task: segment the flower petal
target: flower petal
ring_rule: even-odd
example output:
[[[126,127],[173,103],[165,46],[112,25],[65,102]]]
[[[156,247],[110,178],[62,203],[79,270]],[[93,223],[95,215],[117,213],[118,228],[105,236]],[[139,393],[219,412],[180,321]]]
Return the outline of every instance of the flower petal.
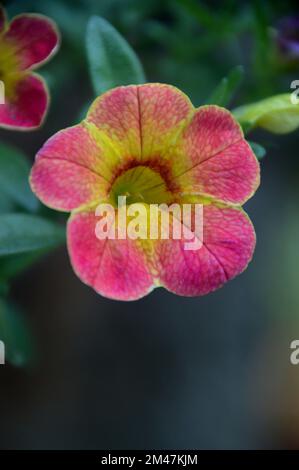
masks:
[[[151,157],[151,160],[159,159],[162,151],[175,140],[194,112],[194,108],[186,95],[174,87],[162,84],[145,84],[147,85],[119,87],[100,96],[93,104],[87,116],[87,121],[94,124],[100,132],[99,139],[108,136],[117,146],[119,154],[122,158],[134,158],[141,162]]]
[[[139,110],[138,105],[137,90],[137,86],[128,86],[126,87],[119,87],[105,93],[96,99],[90,107],[85,123],[99,143],[101,145],[105,144],[113,150],[120,165],[125,165],[127,161],[135,158],[139,158],[141,150],[140,137]]]
[[[140,121],[140,133],[142,152],[142,159],[157,157],[161,155],[169,145],[174,143],[194,113],[194,108],[188,97],[182,92],[175,87],[163,84],[149,84],[137,86],[138,101]]]
[[[22,14],[15,17],[11,22],[8,30],[5,34],[5,39],[15,44],[16,52],[19,56],[22,70],[38,66],[50,57],[57,49],[59,42],[59,34],[55,23],[47,17],[39,14]]]
[[[83,212],[72,215],[68,224],[68,248],[73,268],[81,280],[88,285],[94,288],[97,292],[106,297],[121,300],[134,300],[142,297],[148,293],[152,288],[153,283],[152,276],[146,265],[146,258],[137,240],[117,240],[108,239],[100,240],[96,237],[95,232],[97,220],[94,213],[90,212]]]
[[[49,97],[48,96],[48,91],[45,83],[41,77],[37,75],[32,74],[30,75],[25,75],[17,84],[14,93],[14,98],[8,101],[4,104],[0,106],[0,127],[22,130],[30,130],[39,127],[43,122],[48,106]]]
[[[45,204],[53,208],[60,210],[70,211],[84,205],[98,201],[107,195],[108,181],[100,174],[105,173],[105,162],[103,158],[101,149],[85,127],[79,124],[61,131],[52,136],[44,145],[37,154],[36,161],[33,167],[31,175],[31,185],[32,189]]]
[[[206,205],[203,210],[203,245],[199,250],[184,250],[185,240],[159,240],[156,245],[157,267],[160,277],[161,284],[169,290],[177,294],[188,296],[204,295],[220,287],[226,282],[242,272],[250,261],[255,247],[255,232],[249,219],[242,210],[231,208],[219,208],[213,205]]]
[[[207,195],[222,201],[235,204],[242,204],[254,193],[259,184],[259,164],[254,154],[244,138],[240,127],[229,111],[214,105],[200,107],[196,112],[191,122],[184,131],[180,140],[175,148],[168,151],[177,160],[181,160],[186,156],[187,169],[176,174],[175,181],[183,188],[185,193]]]

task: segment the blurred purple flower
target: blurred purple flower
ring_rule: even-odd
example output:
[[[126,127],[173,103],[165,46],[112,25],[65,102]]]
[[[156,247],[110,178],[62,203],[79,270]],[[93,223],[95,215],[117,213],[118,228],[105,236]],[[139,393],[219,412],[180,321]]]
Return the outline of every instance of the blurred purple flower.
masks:
[[[278,47],[283,56],[290,59],[299,59],[299,15],[295,15],[282,18],[278,24],[277,33],[278,31],[277,40]]]

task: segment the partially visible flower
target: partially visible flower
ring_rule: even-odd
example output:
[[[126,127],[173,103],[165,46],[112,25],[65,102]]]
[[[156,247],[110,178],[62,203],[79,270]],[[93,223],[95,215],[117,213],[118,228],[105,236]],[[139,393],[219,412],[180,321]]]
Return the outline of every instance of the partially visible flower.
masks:
[[[5,103],[0,105],[0,127],[21,130],[29,130],[39,127],[43,121],[48,108],[49,96],[46,84],[40,76],[32,72],[52,56],[59,46],[59,35],[55,24],[47,17],[37,14],[20,14],[7,23],[4,9],[0,4],[0,80],[4,83]]]
[[[299,60],[299,15],[295,15],[282,18],[278,24],[277,33],[277,42],[279,50],[282,56],[286,59],[295,60]]]
[[[242,204],[253,195],[259,184],[259,165],[238,124],[229,111],[214,105],[194,108],[187,96],[174,87],[160,83],[115,88],[96,99],[83,122],[59,132],[46,142],[38,154],[31,175],[31,188],[46,205],[59,210],[73,212],[68,224],[68,247],[73,267],[81,280],[106,297],[124,300],[133,300],[146,295],[153,287],[162,286],[175,293],[187,296],[203,295],[218,288],[244,270],[251,258],[255,247],[255,234],[251,222],[241,208]],[[98,220],[95,211],[99,203],[104,201],[114,204],[117,197],[127,195],[127,204],[140,203],[148,210],[150,204],[203,203],[203,246],[197,250],[184,251],[185,239],[111,239],[99,240],[94,233]]]

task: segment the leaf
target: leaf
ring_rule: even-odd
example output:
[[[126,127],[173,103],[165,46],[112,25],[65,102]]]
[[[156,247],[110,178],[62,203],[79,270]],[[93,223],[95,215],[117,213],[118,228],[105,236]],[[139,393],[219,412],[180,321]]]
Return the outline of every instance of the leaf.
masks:
[[[18,367],[24,367],[33,364],[34,360],[34,349],[32,337],[30,330],[26,322],[24,317],[16,306],[7,303],[2,299],[0,299],[0,340],[3,341],[5,348],[5,358],[12,364]]]
[[[127,42],[109,22],[98,16],[92,16],[88,23],[86,37],[86,43],[90,72],[93,85],[96,95],[98,95],[110,89],[120,85],[139,84],[145,82],[145,78],[141,63],[133,50]]]
[[[243,66],[238,66],[233,68],[227,77],[223,78],[210,97],[207,104],[215,104],[221,106],[227,106],[231,100],[234,94],[239,86],[244,75],[244,70]]]
[[[33,212],[36,211],[39,206],[38,199],[33,194],[30,188],[28,180],[30,170],[30,166],[24,154],[19,150],[9,145],[0,142],[0,183],[1,191],[17,204],[28,210]]]
[[[283,94],[279,95],[276,95],[252,104],[242,106],[233,110],[233,113],[236,118],[241,124],[245,123],[252,128],[256,127],[260,127],[276,134],[285,134],[293,131],[299,127],[299,104],[293,104],[291,100],[291,94]]]
[[[266,150],[264,147],[257,143],[252,141],[248,141],[249,145],[250,143],[251,148],[258,160],[261,160],[266,154]]]
[[[3,192],[0,187],[0,214],[12,212],[15,210],[16,210],[16,206],[9,196],[4,192]]]
[[[65,229],[61,226],[40,217],[26,214],[4,214],[0,216],[0,255],[6,255],[29,252],[30,251],[43,249],[57,246],[65,240]]]

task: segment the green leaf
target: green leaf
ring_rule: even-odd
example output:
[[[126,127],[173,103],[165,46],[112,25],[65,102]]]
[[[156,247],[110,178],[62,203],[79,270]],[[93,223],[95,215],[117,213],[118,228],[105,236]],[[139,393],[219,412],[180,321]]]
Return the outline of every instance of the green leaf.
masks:
[[[8,255],[28,252],[57,246],[65,240],[65,229],[61,226],[55,223],[37,216],[25,214],[4,214],[0,216],[0,255]]]
[[[33,194],[30,188],[28,180],[30,170],[30,166],[24,154],[19,150],[9,145],[0,142],[0,183],[1,191],[9,197],[17,204],[28,210],[33,212],[37,210],[39,203],[37,199]]]
[[[233,68],[227,77],[223,78],[210,97],[207,102],[207,104],[214,104],[226,107],[230,102],[234,94],[237,90],[239,86],[244,75],[244,70],[243,66],[238,66]]]
[[[3,192],[0,187],[0,214],[6,214],[15,210],[16,210],[16,206],[9,196],[4,192]]]
[[[34,349],[31,332],[26,322],[24,317],[16,306],[7,303],[2,299],[0,299],[0,340],[3,341],[5,348],[5,358],[12,364],[18,367],[30,366],[34,361]]]
[[[133,50],[127,42],[110,23],[103,18],[96,16],[90,18],[87,28],[86,39],[87,54],[92,81],[96,96],[110,89],[120,85],[139,84],[145,82],[145,78],[141,63]]]
[[[250,145],[252,150],[256,156],[258,160],[261,160],[266,154],[266,150],[264,147],[257,143],[252,141],[248,141],[248,142]]]
[[[241,124],[245,123],[252,128],[256,127],[260,127],[276,134],[285,134],[293,131],[299,127],[299,104],[293,104],[291,100],[291,94],[283,94],[279,95],[276,95],[252,104],[242,106],[233,110],[233,113],[236,118]]]

